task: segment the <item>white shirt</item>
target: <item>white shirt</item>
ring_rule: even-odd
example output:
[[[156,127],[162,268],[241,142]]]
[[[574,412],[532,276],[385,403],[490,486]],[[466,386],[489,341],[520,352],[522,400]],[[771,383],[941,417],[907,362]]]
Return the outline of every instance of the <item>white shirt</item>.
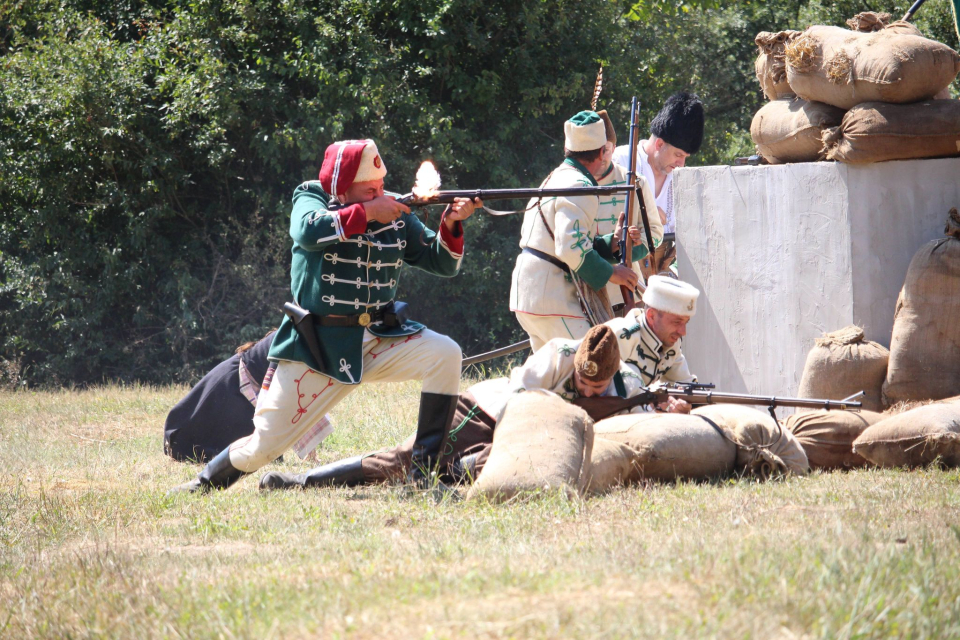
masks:
[[[663,227],[664,233],[675,233],[675,224],[672,191],[672,172],[667,175],[660,192],[656,197],[657,206],[664,211],[667,220]],[[654,173],[643,147],[649,140],[640,142],[637,151],[638,162],[641,173],[646,179],[649,185],[655,188],[656,183]],[[625,167],[629,166],[629,145],[623,145],[616,148],[612,158],[613,162]],[[654,215],[654,212],[648,211],[648,215]]]

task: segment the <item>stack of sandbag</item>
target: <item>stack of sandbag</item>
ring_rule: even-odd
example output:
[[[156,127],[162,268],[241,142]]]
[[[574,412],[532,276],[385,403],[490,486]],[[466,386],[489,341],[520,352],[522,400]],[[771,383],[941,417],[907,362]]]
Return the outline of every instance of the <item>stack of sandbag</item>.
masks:
[[[584,410],[547,391],[528,391],[517,395],[508,402],[495,431],[490,454],[479,476],[468,493],[468,500],[483,496],[493,501],[502,501],[524,492],[549,492],[561,491],[572,497],[581,492],[589,479],[589,468],[594,437],[593,422]]]
[[[751,124],[751,135],[759,153],[771,164],[815,161],[822,158],[823,143],[822,138],[824,131],[837,128],[844,116],[844,110],[823,103],[807,101],[793,97],[772,100],[755,114]]]
[[[709,421],[693,415],[665,413],[641,413],[610,417],[596,423],[594,446],[589,486],[591,491],[602,491],[619,484],[626,484],[642,479],[668,481],[680,479],[700,480],[725,476],[735,470],[737,447],[722,431]]]
[[[718,404],[697,408],[692,414],[705,418],[722,431],[725,437],[737,446],[736,470],[746,474],[752,474],[765,479],[775,475],[795,474],[802,475],[809,471],[809,464],[805,451],[796,437],[769,414],[754,408],[729,404]]]
[[[953,467],[960,466],[960,402],[945,401],[926,405],[887,417],[867,428],[853,443],[853,452],[879,467],[919,467],[935,463],[942,466]]]
[[[960,394],[960,215],[955,207],[949,213],[945,230],[946,237],[931,241],[919,249],[911,261],[897,305],[891,342],[891,351],[888,369],[883,389],[884,400],[889,405],[903,401],[937,400]]]
[[[959,155],[960,102],[949,100],[949,86],[960,71],[960,55],[945,45],[923,37],[915,25],[900,21],[891,23],[889,14],[864,12],[847,21],[852,30],[828,26],[813,26],[803,31],[761,32],[756,39],[760,52],[756,64],[757,76],[770,103],[756,113],[750,131],[759,153],[772,164],[827,159],[853,163]],[[781,99],[795,95],[792,105]]]
[[[808,354],[801,379],[797,397],[841,400],[861,391],[865,393],[861,400],[863,409],[876,412],[883,411],[882,389],[887,373],[889,351],[878,343],[866,340],[862,328],[855,326],[849,326],[842,329],[824,334],[815,340],[815,345]]]
[[[885,418],[883,414],[870,411],[836,411],[821,410],[812,412],[797,413],[787,417],[783,424],[802,445],[812,469],[829,470],[842,470],[862,467],[868,464],[867,460],[853,451],[853,443],[866,429]]]
[[[755,67],[758,80],[766,97],[771,101],[757,112],[751,123],[751,136],[759,153],[771,164],[814,161],[822,157],[822,145],[821,138],[823,130],[838,127],[845,111],[826,104],[799,99],[789,85],[786,74],[785,46],[802,32],[787,30],[774,33],[761,31],[755,39],[759,52]]]

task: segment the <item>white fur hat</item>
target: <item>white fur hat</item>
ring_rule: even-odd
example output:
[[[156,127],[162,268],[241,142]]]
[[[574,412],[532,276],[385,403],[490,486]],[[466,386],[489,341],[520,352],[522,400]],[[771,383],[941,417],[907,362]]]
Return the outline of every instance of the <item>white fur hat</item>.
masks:
[[[661,311],[689,317],[694,316],[696,312],[696,302],[700,294],[697,288],[687,283],[667,277],[654,275],[650,277],[642,299],[646,306]]]
[[[592,151],[604,147],[607,140],[604,122],[595,111],[581,111],[564,123],[565,148],[573,152]]]

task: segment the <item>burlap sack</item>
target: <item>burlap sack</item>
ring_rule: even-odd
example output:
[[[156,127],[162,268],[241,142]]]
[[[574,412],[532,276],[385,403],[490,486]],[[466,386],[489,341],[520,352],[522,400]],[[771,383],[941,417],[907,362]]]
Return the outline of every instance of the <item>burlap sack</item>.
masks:
[[[917,408],[882,420],[866,429],[853,443],[853,451],[870,462],[882,467],[918,467],[936,462],[944,466],[953,467],[960,466],[960,403],[936,403]]]
[[[594,436],[593,423],[585,411],[546,391],[526,391],[508,401],[494,434],[492,448],[483,469],[468,494],[468,500],[483,496],[495,501],[503,501],[521,492],[562,490],[570,496],[580,493],[589,477],[589,465]]]
[[[929,100],[914,104],[902,105],[868,102],[856,106],[845,114],[839,127],[825,129],[822,136],[827,159],[858,164],[901,159],[947,157],[960,155],[960,100]]]
[[[887,29],[871,33],[863,33],[830,26],[812,26],[786,45],[785,51],[788,84],[800,98],[827,103],[848,110],[860,103],[876,101],[895,103],[908,103],[929,99],[953,81],[960,69],[960,56],[948,46],[923,37]]]
[[[692,414],[705,417],[722,429],[727,438],[737,444],[737,469],[745,473],[753,474],[765,479],[774,475],[793,473],[803,475],[809,471],[809,462],[801,444],[791,432],[782,426],[767,412],[744,406],[728,404],[719,404],[696,408]]]
[[[960,215],[955,208],[950,210],[945,231],[947,237],[928,242],[913,256],[897,305],[891,341],[891,353],[883,394],[888,406],[900,401],[948,398],[960,393]]]
[[[810,102],[796,98],[789,98],[771,101],[756,112],[751,124],[751,136],[760,154],[772,164],[816,161],[822,157],[822,133],[826,129],[838,126],[843,118],[843,110],[819,102]]]
[[[854,441],[870,426],[884,419],[884,414],[869,411],[821,411],[790,415],[783,424],[800,442],[807,456],[811,468],[827,470],[856,468],[867,465],[867,461],[853,452],[852,446]]]
[[[634,462],[639,456],[638,452],[625,444],[595,436],[592,450],[589,477],[587,484],[587,490],[594,493],[600,493],[615,487],[626,484],[636,476],[637,472]]]
[[[770,100],[776,100],[780,98],[793,97],[794,93],[786,80],[785,44],[801,32],[789,30],[775,33],[767,32],[761,32],[756,36],[755,41],[759,49],[759,54],[755,64],[756,75],[766,97]]]
[[[892,22],[890,13],[862,12],[847,20],[846,23],[852,31],[867,32],[885,31],[897,33],[922,36],[921,32],[916,26],[911,23],[900,20]]]
[[[705,479],[723,476],[733,471],[737,455],[737,447],[724,436],[722,432],[707,421],[691,415],[647,413],[616,416],[599,421],[594,427],[598,438],[613,441],[629,447],[635,454],[630,473],[620,479],[624,484],[642,478],[661,481],[672,481],[679,478],[694,479]],[[596,488],[603,489],[602,480],[598,477],[594,484]]]
[[[886,376],[889,351],[880,344],[865,339],[862,328],[849,326],[839,330],[824,334],[815,340],[815,345],[808,354],[800,382],[798,397],[841,400],[862,390],[866,393],[860,399],[863,409],[878,412],[883,410],[882,387]]]

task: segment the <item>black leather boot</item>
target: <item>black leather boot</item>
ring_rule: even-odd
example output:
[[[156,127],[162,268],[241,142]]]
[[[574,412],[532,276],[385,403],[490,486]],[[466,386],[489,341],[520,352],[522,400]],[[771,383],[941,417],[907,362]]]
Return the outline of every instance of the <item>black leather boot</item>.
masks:
[[[168,492],[168,494],[183,493],[193,493],[200,492],[205,493],[213,489],[224,489],[230,486],[247,473],[237,469],[230,463],[229,446],[207,464],[200,473],[197,478],[189,482],[179,485]]]
[[[327,486],[344,486],[348,487],[366,484],[361,463],[363,455],[342,460],[318,467],[305,474],[287,474],[279,472],[271,472],[264,475],[260,481],[260,491]]]
[[[436,470],[451,426],[459,395],[450,395],[430,393],[422,393],[419,411],[417,430],[412,450],[412,463],[410,473],[410,481],[421,486],[429,483],[431,473]]]

